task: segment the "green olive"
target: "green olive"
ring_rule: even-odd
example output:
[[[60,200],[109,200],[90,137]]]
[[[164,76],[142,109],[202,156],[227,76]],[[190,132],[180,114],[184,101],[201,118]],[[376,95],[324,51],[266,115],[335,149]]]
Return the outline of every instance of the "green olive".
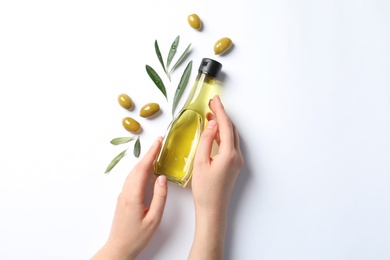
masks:
[[[231,39],[227,37],[225,37],[220,39],[215,43],[214,48],[214,53],[217,55],[223,54],[229,50],[232,46],[233,44]]]
[[[128,131],[133,132],[131,133],[136,133],[140,131],[141,127],[140,125],[137,121],[130,117],[125,117],[124,119],[123,117],[122,123],[123,127]]]
[[[133,105],[133,103],[130,97],[126,94],[120,94],[118,97],[118,101],[121,106],[126,109],[131,109]]]
[[[200,30],[202,25],[201,21],[198,15],[196,14],[192,14],[188,16],[188,22],[191,27],[197,30]]]
[[[160,109],[160,108],[159,104],[155,103],[148,103],[141,108],[140,112],[140,116],[143,117],[149,117],[153,115],[159,111]]]

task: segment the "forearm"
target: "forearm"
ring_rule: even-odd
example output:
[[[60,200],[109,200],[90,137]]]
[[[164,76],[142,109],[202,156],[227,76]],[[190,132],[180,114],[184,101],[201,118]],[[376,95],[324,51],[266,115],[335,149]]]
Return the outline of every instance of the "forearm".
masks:
[[[221,214],[221,212],[215,213],[208,212],[206,213],[196,213],[195,233],[193,242],[189,256],[189,259],[203,260],[206,259],[223,259],[224,253],[224,246],[226,231],[227,222],[227,218],[226,214]]]
[[[107,243],[90,259],[93,260],[98,260],[102,259],[103,260],[107,259],[118,260],[133,260],[136,258],[126,251],[126,253],[121,250],[118,248]]]

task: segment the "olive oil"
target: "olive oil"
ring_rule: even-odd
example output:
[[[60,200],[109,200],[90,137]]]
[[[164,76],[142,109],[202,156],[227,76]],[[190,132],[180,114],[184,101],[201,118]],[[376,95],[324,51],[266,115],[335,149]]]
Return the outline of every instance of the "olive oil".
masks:
[[[156,175],[166,175],[168,180],[181,186],[185,187],[189,181],[192,175],[193,163],[200,137],[206,124],[206,115],[209,111],[208,104],[219,73],[222,67],[220,63],[211,59],[203,58],[199,68],[197,77],[186,102],[182,109],[169,125],[160,150],[155,163],[154,168]]]

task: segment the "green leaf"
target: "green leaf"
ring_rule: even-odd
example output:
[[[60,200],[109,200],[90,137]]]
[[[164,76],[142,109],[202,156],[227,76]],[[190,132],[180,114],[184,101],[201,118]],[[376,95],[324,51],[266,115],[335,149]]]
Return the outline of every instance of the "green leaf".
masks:
[[[111,144],[116,145],[123,144],[129,142],[135,138],[136,137],[118,137],[120,138],[115,138],[110,141]]]
[[[140,138],[141,137],[138,137],[135,143],[133,152],[135,157],[139,157],[141,151]]]
[[[186,57],[189,53],[191,45],[192,44],[189,44],[183,53],[177,61],[173,66],[170,71],[168,75],[169,78],[171,74],[176,68]]]
[[[188,83],[189,78],[191,73],[192,67],[192,60],[191,60],[186,67],[183,73],[177,88],[175,92],[172,108],[172,115],[174,115],[175,110],[179,100],[185,88]]]
[[[110,172],[114,167],[124,156],[127,150],[127,149],[123,151],[114,158],[110,163],[106,169],[105,174]]]
[[[160,77],[153,68],[148,65],[146,65],[146,70],[149,76],[155,84],[160,90],[166,98],[168,100],[165,86],[164,86],[163,82]]]
[[[171,46],[168,56],[166,66],[166,74],[168,71],[168,67],[169,67],[172,60],[175,54],[176,54],[177,48],[179,44],[180,36],[177,36]]]
[[[155,40],[155,51],[162,67],[163,67],[164,72],[166,72],[166,71],[163,60],[158,44],[157,40]]]

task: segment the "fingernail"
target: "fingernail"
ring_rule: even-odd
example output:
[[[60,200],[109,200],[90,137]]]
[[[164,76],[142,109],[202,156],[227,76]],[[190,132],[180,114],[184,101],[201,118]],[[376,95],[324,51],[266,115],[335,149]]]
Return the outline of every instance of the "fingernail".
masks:
[[[217,124],[215,120],[210,120],[207,125],[207,128],[214,128],[216,125]]]
[[[161,137],[159,137],[154,141],[153,146],[154,146],[158,145],[160,141]]]
[[[157,179],[158,185],[162,187],[166,186],[167,184],[167,180],[166,176],[162,175],[160,175]]]

